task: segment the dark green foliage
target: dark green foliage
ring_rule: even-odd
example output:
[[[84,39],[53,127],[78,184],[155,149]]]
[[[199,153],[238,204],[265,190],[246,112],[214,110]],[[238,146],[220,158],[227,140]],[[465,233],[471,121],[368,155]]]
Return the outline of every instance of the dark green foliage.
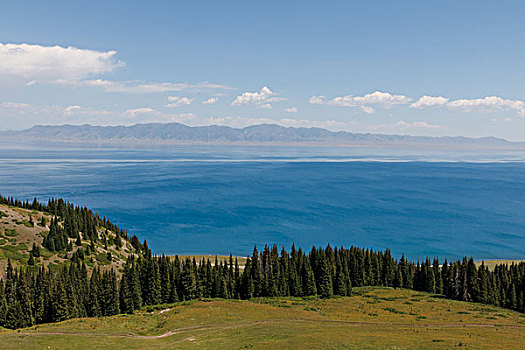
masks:
[[[32,202],[18,200],[11,197],[7,198],[0,195],[0,204],[4,204],[31,210],[41,211],[52,215],[51,222],[49,228],[49,234],[44,238],[43,246],[51,251],[59,251],[67,249],[72,250],[72,248],[69,244],[68,238],[76,239],[76,245],[81,247],[80,231],[84,240],[98,241],[100,232],[105,229],[107,236],[109,231],[114,233],[116,237],[110,237],[109,244],[114,245],[118,248],[122,247],[123,241],[129,239],[127,233],[106,219],[105,217],[101,218],[86,207],[82,207],[76,206],[62,199],[49,199],[47,204],[39,203],[35,197]],[[137,251],[141,250],[142,246],[135,236],[132,242],[132,244]],[[43,227],[47,225],[46,219],[43,215],[40,220],[39,225]],[[28,224],[34,226],[33,216],[30,216]]]
[[[8,308],[7,303],[7,301],[4,289],[4,285],[3,281],[0,280],[0,324],[5,324],[7,313]]]
[[[446,297],[496,305],[524,312],[525,264],[499,265],[492,272],[484,265],[477,269],[471,258],[445,264],[441,268],[437,259],[431,263],[429,259],[420,264],[409,263],[403,257],[398,261],[392,258],[389,253],[369,251],[354,247],[332,249],[329,245],[326,249],[314,247],[307,255],[294,247],[289,255],[284,249],[278,254],[275,247],[268,247],[259,253],[255,248],[252,257],[248,258],[242,274],[236,261],[231,258],[225,262],[212,262],[208,259],[202,259],[198,264],[195,260],[153,256],[149,254],[138,258],[130,256],[119,279],[113,270],[102,271],[98,268],[93,269],[90,279],[79,255],[82,249],[75,251],[72,266],[53,273],[41,267],[35,275],[23,270],[14,271],[9,260],[4,281],[0,281],[0,325],[10,328],[18,328],[46,322],[54,322],[75,317],[112,315],[122,312],[130,314],[144,306],[194,299],[202,297],[238,298],[247,299],[257,296],[307,296],[319,294],[323,299],[336,295],[350,295],[354,279],[363,285],[370,283],[376,285],[409,288],[433,293],[441,290]]]
[[[33,243],[33,244],[32,248],[31,253],[33,257],[38,258],[41,256],[41,248],[40,246]]]
[[[319,269],[318,286],[319,284],[318,292],[322,298],[330,298],[333,294],[333,290],[331,274],[331,268],[328,260],[323,253],[319,259]]]
[[[83,261],[85,258],[84,250],[81,248],[79,248],[72,254],[71,259],[72,262],[77,263],[80,261]]]
[[[46,248],[51,251],[58,251],[63,250],[67,247],[68,243],[68,239],[65,231],[61,225],[59,225],[58,218],[55,217],[51,219],[50,228],[48,235],[44,238],[43,245]]]
[[[77,247],[72,254],[70,267],[52,271],[42,268],[32,274],[27,270],[14,270],[9,259],[4,280],[0,280],[0,326],[16,328],[86,316],[96,317],[113,315],[121,312],[130,314],[144,306],[202,298],[236,298],[302,296],[319,295],[325,299],[335,295],[351,295],[352,286],[363,286],[367,285],[406,288],[442,294],[448,298],[490,304],[525,312],[525,263],[496,266],[492,272],[483,264],[478,268],[472,258],[439,264],[438,259],[426,259],[421,263],[408,262],[403,256],[396,261],[388,249],[384,252],[352,247],[348,248],[314,247],[307,253],[293,246],[289,255],[284,248],[279,252],[276,246],[266,246],[261,253],[254,247],[252,257],[247,259],[243,271],[231,255],[224,263],[203,258],[200,262],[188,258],[181,260],[177,257],[153,256],[145,240],[142,245],[135,235],[130,239],[131,246],[136,248],[137,257],[131,254],[120,277],[111,269],[103,271],[95,267],[89,276],[83,261],[85,257],[80,234],[89,240],[88,252],[96,252],[95,241],[100,240],[108,245],[115,244],[118,248],[128,236],[105,219],[100,219],[85,208],[78,208],[59,200],[51,200],[47,206],[0,197],[0,203],[16,204],[28,209],[45,210],[53,215],[50,225],[50,232],[44,241],[44,246],[51,251],[62,250],[70,246],[69,239],[77,239]],[[35,263],[40,254],[40,247],[33,245],[29,259]],[[96,227],[106,227],[99,237]],[[116,233],[114,239],[108,229]],[[107,260],[113,260],[107,252]]]
[[[30,252],[30,256],[27,263],[29,266],[33,266],[35,265],[35,261],[34,259],[33,254],[34,253]]]

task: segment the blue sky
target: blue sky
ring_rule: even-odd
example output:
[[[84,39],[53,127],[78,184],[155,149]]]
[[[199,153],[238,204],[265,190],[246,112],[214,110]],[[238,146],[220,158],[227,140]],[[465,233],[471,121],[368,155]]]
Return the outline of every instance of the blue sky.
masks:
[[[406,1],[402,2],[382,1],[267,1],[262,3],[245,1],[21,1],[2,3],[0,22],[0,130],[21,129],[37,124],[90,124],[107,125],[176,121],[191,125],[223,124],[238,127],[266,122],[290,126],[318,126],[334,130],[421,135],[495,136],[525,141],[525,20],[525,3],[517,1]]]

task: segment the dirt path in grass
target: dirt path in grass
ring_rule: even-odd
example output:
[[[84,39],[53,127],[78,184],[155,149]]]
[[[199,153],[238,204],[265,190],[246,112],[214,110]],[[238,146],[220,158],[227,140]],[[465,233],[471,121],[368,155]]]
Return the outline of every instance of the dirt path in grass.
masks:
[[[477,323],[401,323],[371,322],[332,320],[304,319],[270,319],[266,320],[259,320],[240,322],[234,322],[225,324],[203,325],[190,326],[174,329],[159,335],[148,336],[132,334],[102,333],[86,333],[64,332],[17,332],[11,334],[21,336],[39,336],[54,335],[77,336],[91,336],[122,337],[149,340],[147,339],[158,339],[189,332],[195,332],[199,333],[177,341],[177,342],[188,341],[194,341],[195,338],[205,336],[211,333],[223,330],[247,327],[268,323],[309,323],[313,324],[317,323],[329,325],[366,326],[372,326],[379,327],[384,326],[391,327],[444,328],[455,328],[476,327],[514,329],[525,329],[525,326],[519,325],[501,325]]]

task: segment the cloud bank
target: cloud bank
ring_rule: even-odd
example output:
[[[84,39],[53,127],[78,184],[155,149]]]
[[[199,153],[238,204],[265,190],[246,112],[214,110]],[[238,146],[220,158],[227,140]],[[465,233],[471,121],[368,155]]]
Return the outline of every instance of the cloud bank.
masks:
[[[168,99],[168,104],[167,102],[166,107],[168,107],[173,108],[191,104],[194,100],[194,99],[186,97],[172,96],[170,96],[166,99]]]
[[[266,85],[258,92],[245,92],[237,97],[231,104],[231,106],[250,105],[258,106],[262,108],[270,109],[272,108],[271,103],[274,102],[286,100],[286,98],[276,96],[277,94],[269,89]]]
[[[462,99],[452,100],[442,97],[423,96],[416,102],[410,105],[410,108],[425,109],[444,106],[452,110],[467,112],[479,111],[488,113],[504,111],[512,111],[518,113],[518,115],[525,117],[525,102],[518,100],[503,99],[503,98],[496,96],[488,96],[483,98],[471,99]]]
[[[4,102],[0,104],[0,123],[9,120],[11,128],[27,128],[33,125],[42,124],[54,125],[65,124],[83,124],[88,123],[94,125],[131,125],[136,123],[155,122],[179,122],[186,123],[190,122],[195,118],[195,114],[191,113],[165,113],[149,107],[145,107],[116,111],[97,109],[76,105],[65,106],[49,105],[34,105],[16,102]]]
[[[61,79],[72,80],[81,79],[93,75],[97,75],[111,72],[117,68],[125,65],[123,61],[115,59],[116,51],[100,51],[80,49],[73,47],[47,46],[24,44],[4,44],[0,43],[0,75],[7,75],[18,76],[30,80],[29,84],[34,84],[34,81],[55,81]]]
[[[210,97],[210,98],[204,101],[202,101],[202,104],[214,104],[218,102],[218,98],[216,97]]]
[[[315,104],[331,106],[350,107],[359,107],[364,113],[371,114],[375,113],[374,107],[390,108],[391,106],[409,103],[412,99],[403,95],[394,95],[386,92],[376,91],[375,92],[361,96],[348,95],[344,96],[336,97],[328,101],[325,96],[312,96],[309,100],[309,104]]]
[[[162,83],[146,82],[141,80],[125,81],[118,82],[100,79],[86,80],[72,80],[60,79],[53,82],[55,84],[66,86],[79,87],[93,87],[102,88],[105,92],[116,93],[139,94],[162,93],[166,92],[199,90],[212,89],[231,89],[224,85],[205,82],[202,82],[194,84],[183,83],[161,82]]]
[[[232,89],[224,85],[206,82],[195,83],[149,82],[141,80],[121,81],[113,81],[97,78],[97,76],[112,72],[118,68],[126,66],[123,61],[115,58],[117,51],[101,51],[69,47],[22,44],[0,43],[0,77],[7,76],[20,79],[25,82],[25,86],[32,86],[36,84],[51,84],[72,87],[88,87],[101,88],[104,92],[138,94],[161,93],[165,92],[212,89]]]

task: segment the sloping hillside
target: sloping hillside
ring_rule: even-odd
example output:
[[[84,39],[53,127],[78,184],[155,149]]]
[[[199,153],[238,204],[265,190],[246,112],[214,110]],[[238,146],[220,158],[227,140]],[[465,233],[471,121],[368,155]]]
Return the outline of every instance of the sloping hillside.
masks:
[[[75,254],[85,255],[84,261],[89,269],[96,266],[105,267],[112,266],[120,270],[128,255],[137,251],[125,237],[120,237],[121,245],[115,244],[116,233],[106,228],[96,227],[98,238],[92,245],[90,240],[83,240],[85,235],[79,230],[80,246],[76,238],[67,237],[68,245],[64,250],[52,251],[42,245],[45,237],[50,233],[50,226],[53,216],[49,213],[35,210],[25,209],[0,203],[0,279],[5,272],[8,259],[10,259],[13,267],[26,266],[31,266],[35,269],[42,266],[51,268],[69,263],[75,259]],[[58,227],[64,227],[64,219],[58,218]],[[33,258],[30,263],[30,255],[34,249]]]

